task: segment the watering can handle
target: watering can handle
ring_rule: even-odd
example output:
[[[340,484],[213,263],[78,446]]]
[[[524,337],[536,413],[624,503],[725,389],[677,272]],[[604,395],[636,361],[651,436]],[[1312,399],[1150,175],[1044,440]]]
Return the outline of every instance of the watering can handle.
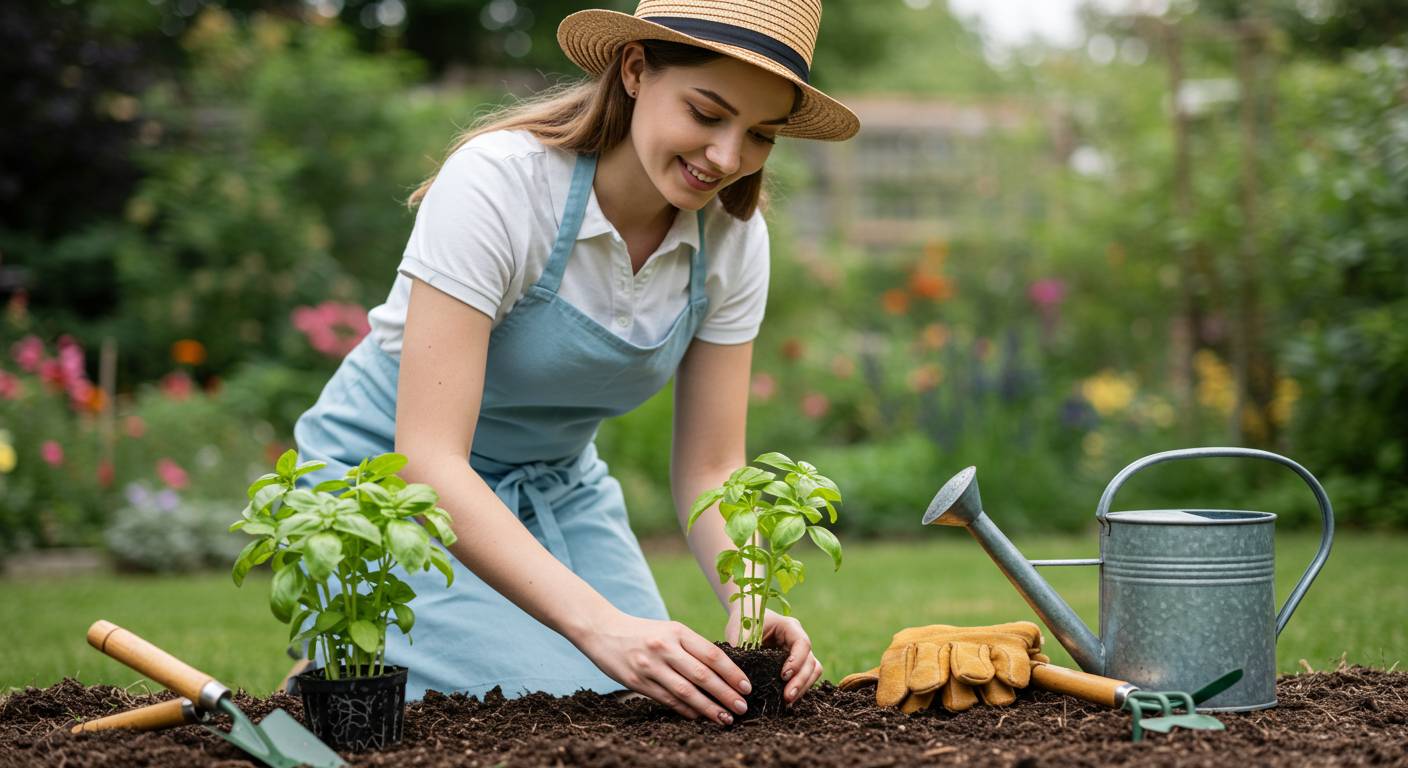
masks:
[[[1331,547],[1334,529],[1334,516],[1330,500],[1318,480],[1306,469],[1291,459],[1267,451],[1237,447],[1205,447],[1166,451],[1150,455],[1131,463],[1118,473],[1107,486],[1098,504],[1096,516],[1103,527],[1116,491],[1135,473],[1149,466],[1167,461],[1182,459],[1228,457],[1257,458],[1279,463],[1291,469],[1305,481],[1315,495],[1322,515],[1322,534],[1319,549],[1277,615],[1277,636],[1283,630],[1297,606],[1327,560]]]

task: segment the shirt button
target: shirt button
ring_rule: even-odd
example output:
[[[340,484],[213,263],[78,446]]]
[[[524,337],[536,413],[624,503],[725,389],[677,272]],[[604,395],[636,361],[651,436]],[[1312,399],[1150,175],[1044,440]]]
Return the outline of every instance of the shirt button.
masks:
[[[624,315],[618,315],[616,319],[617,325],[622,328],[629,326],[630,320],[628,316]]]

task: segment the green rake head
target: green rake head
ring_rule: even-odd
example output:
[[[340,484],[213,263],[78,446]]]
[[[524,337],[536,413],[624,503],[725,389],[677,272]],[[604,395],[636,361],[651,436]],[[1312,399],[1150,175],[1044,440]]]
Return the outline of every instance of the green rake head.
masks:
[[[1225,725],[1213,716],[1196,712],[1193,695],[1183,692],[1154,692],[1141,690],[1130,693],[1123,706],[1132,715],[1132,741],[1141,742],[1145,729],[1165,733],[1177,727],[1199,730],[1225,730]],[[1174,710],[1182,708],[1183,714],[1177,714]]]

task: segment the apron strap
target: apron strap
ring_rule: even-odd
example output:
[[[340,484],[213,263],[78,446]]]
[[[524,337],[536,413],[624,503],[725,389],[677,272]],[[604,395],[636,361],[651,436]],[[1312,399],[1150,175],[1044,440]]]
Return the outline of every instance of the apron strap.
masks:
[[[576,161],[562,218],[548,262],[537,285],[555,294],[560,285],[567,261],[576,241],[591,192],[597,161],[596,155],[581,154]]]
[[[705,232],[705,213],[707,206],[697,211],[698,236],[699,246],[691,256],[690,291],[689,301],[691,305],[701,301],[707,301],[705,290],[705,284],[707,276],[707,266]]]
[[[494,491],[509,510],[523,518],[520,509],[520,498],[525,494],[544,537],[546,549],[571,570],[572,566],[571,557],[564,537],[552,506],[548,499],[548,492],[558,488],[569,488],[577,484],[581,477],[580,466],[576,463],[568,465],[533,462],[518,466],[500,479],[494,487]]]

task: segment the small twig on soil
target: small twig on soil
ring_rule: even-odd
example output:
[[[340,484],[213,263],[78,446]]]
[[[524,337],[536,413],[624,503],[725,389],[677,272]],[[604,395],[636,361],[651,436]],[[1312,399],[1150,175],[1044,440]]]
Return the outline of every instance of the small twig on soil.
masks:
[[[1315,671],[1306,659],[1300,658],[1298,663],[1303,670],[1308,673],[1314,673]]]
[[[994,728],[994,730],[1000,729],[1007,716],[1005,713],[1000,717],[998,722]]]
[[[957,747],[951,746],[942,746],[927,750],[921,754],[921,757],[926,758],[930,758],[958,751]]]

